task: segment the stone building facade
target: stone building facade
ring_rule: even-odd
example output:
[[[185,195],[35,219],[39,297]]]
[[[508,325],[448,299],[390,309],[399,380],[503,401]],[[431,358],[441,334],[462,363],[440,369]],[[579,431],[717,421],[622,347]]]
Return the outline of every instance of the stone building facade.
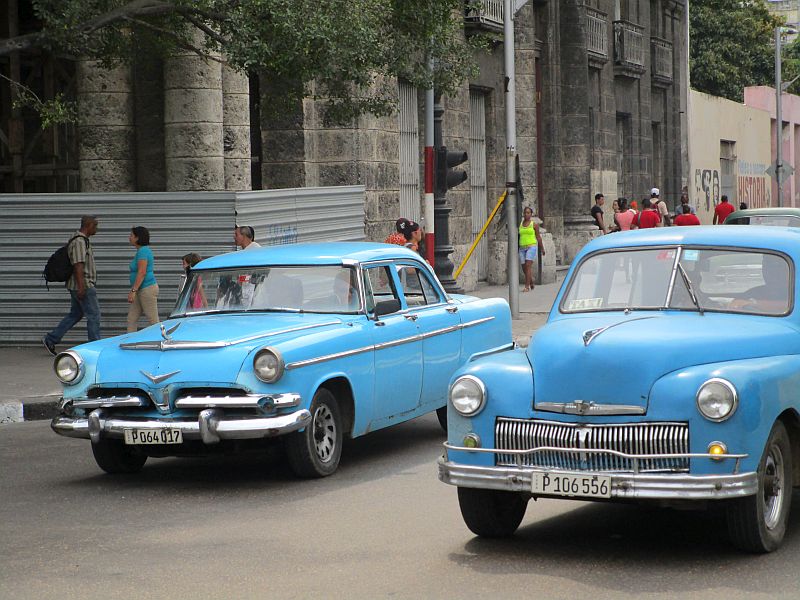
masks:
[[[222,60],[209,60],[181,52],[165,60],[140,57],[135,64],[106,72],[90,60],[71,65],[75,78],[64,88],[78,99],[80,120],[61,148],[72,143],[67,178],[31,180],[22,153],[9,149],[9,134],[24,145],[36,136],[31,127],[19,138],[20,115],[7,108],[8,86],[1,82],[0,189],[4,191],[118,191],[231,190],[362,184],[367,191],[365,212],[367,239],[383,240],[399,216],[421,218],[423,193],[424,92],[397,83],[399,114],[384,119],[365,115],[348,127],[328,127],[322,121],[322,107],[312,100],[302,101],[293,113],[277,119],[260,114],[260,80],[229,70]],[[517,150],[525,205],[531,205],[548,232],[545,279],[552,279],[555,261],[569,262],[579,247],[598,233],[588,217],[594,192],[640,199],[653,185],[662,189],[672,204],[685,184],[686,3],[680,0],[531,0],[515,16]],[[503,0],[482,0],[476,9],[465,9],[465,35],[488,34],[493,40],[488,51],[477,56],[481,74],[444,100],[443,141],[449,149],[469,152],[468,181],[448,193],[453,261],[458,265],[505,186],[506,153],[502,27]],[[457,280],[467,290],[481,281],[505,282],[506,229],[501,215],[489,229],[488,238]],[[10,35],[25,32],[23,16],[14,24],[11,12],[0,25]],[[0,62],[0,72],[14,78],[14,57]],[[320,214],[320,226],[335,227]],[[29,5],[29,0],[11,0],[12,5]],[[42,94],[54,87],[43,79]],[[32,64],[43,57],[25,57]]]

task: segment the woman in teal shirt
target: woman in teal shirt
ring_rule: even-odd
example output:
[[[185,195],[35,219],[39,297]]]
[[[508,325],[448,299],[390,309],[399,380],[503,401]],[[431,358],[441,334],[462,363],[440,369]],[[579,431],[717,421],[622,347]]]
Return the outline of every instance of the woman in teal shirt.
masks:
[[[150,236],[148,229],[142,226],[137,226],[132,228],[128,241],[136,248],[136,253],[130,264],[130,282],[131,286],[128,298],[130,306],[127,318],[127,332],[136,332],[139,319],[143,312],[151,324],[159,322],[157,302],[159,288],[154,275],[154,256],[149,246]]]

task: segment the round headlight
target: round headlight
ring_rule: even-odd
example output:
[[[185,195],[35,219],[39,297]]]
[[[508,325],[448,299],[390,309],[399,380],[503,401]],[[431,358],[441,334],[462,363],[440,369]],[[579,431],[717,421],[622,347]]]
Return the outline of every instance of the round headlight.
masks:
[[[279,379],[282,375],[284,370],[284,362],[280,353],[275,350],[267,347],[256,354],[253,365],[255,374],[258,379],[267,383],[273,383]]]
[[[698,409],[704,417],[712,421],[718,422],[723,421],[730,417],[736,410],[738,403],[738,395],[736,389],[733,384],[726,380],[718,378],[713,378],[702,384],[697,392],[696,399]]]
[[[476,377],[470,375],[466,375],[457,379],[451,387],[449,397],[451,403],[457,412],[466,416],[474,416],[482,409],[485,403],[486,395],[486,390],[482,381]]]
[[[83,367],[83,361],[77,353],[69,351],[59,354],[54,361],[54,369],[57,376],[62,383],[70,385],[77,383],[82,378],[84,370]]]

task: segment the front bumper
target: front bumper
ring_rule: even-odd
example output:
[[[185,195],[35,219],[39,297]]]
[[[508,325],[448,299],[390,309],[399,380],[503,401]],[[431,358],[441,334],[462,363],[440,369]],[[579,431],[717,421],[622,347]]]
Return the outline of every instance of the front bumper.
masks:
[[[201,440],[206,444],[214,444],[224,439],[252,439],[272,437],[296,431],[309,425],[312,418],[309,410],[303,409],[288,414],[272,417],[226,417],[221,409],[210,408],[200,411],[197,419],[149,418],[114,418],[102,409],[93,410],[87,417],[72,417],[60,414],[51,421],[51,428],[58,434],[70,437],[89,439],[96,443],[102,439],[123,439],[125,429],[151,430],[155,431],[168,428],[181,430],[184,440]]]

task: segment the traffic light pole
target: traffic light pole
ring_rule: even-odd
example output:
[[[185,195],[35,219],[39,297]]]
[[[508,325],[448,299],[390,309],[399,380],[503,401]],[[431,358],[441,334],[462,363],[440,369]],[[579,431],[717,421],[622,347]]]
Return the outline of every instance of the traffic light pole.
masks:
[[[463,293],[463,289],[459,287],[452,275],[455,265],[449,257],[454,251],[449,239],[449,214],[452,210],[446,195],[447,189],[446,185],[436,185],[434,197],[434,271],[447,292],[456,293]],[[441,103],[441,96],[436,94],[434,102],[434,144],[436,149],[437,173],[443,168],[441,164],[443,144],[442,121],[444,109]],[[446,154],[444,161],[446,170]]]
[[[508,254],[507,261],[508,269],[509,303],[512,319],[519,319],[519,269],[518,246],[518,219],[516,207],[516,191],[517,187],[516,174],[515,68],[514,55],[514,22],[513,18],[516,6],[514,0],[504,0],[504,62],[506,78],[505,95],[506,129],[507,140],[506,163],[506,210],[508,234]]]

